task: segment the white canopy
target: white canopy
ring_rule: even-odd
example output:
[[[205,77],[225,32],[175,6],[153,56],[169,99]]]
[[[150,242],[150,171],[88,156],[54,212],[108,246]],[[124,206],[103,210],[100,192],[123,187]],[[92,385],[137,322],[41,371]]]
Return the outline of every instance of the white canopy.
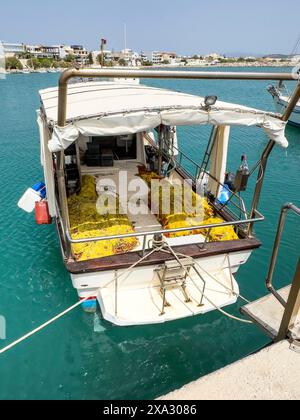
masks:
[[[57,127],[58,88],[52,88],[41,91],[42,111],[49,126],[53,127],[53,134],[48,146],[51,152],[56,152],[68,148],[80,135],[91,136],[126,135],[153,129],[161,124],[172,126],[189,125],[199,125],[210,124],[218,126],[236,125],[253,126],[258,126],[263,128],[268,138],[274,141],[282,147],[288,147],[288,142],[285,136],[285,129],[286,123],[282,121],[274,114],[239,105],[218,101],[208,112],[204,107],[204,98],[183,93],[176,92],[139,85],[135,85],[107,82],[87,82],[68,85],[67,123],[65,127]]]

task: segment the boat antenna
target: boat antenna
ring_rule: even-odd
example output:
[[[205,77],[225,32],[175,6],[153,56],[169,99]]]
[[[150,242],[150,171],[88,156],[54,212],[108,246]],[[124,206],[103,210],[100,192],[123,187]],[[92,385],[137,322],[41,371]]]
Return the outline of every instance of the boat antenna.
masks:
[[[125,52],[127,48],[127,25],[128,24],[124,23],[124,48]]]
[[[296,43],[291,53],[291,56],[295,55],[297,52],[300,46],[300,32]]]

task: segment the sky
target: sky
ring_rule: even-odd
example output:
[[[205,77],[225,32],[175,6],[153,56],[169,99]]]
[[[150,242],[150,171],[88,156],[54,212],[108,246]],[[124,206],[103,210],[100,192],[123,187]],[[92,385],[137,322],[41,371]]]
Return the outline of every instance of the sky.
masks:
[[[300,0],[292,0],[180,0],[85,0],[81,2],[74,0],[51,0],[45,3],[38,0],[12,0],[0,2],[0,39],[9,42],[22,42],[26,44],[83,44],[88,50],[98,50],[101,36],[108,39],[108,49],[121,50],[124,46],[124,22],[127,27],[127,46],[139,52],[155,50],[172,51],[182,54],[207,54],[211,52],[230,54],[252,54],[291,53],[300,33]]]

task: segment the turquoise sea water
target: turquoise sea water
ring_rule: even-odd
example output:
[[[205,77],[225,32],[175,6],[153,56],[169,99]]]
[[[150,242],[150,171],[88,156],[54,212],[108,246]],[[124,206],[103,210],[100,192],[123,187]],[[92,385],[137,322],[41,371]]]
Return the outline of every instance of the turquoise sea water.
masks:
[[[240,324],[216,313],[157,326],[118,328],[101,321],[95,322],[94,317],[78,309],[66,317],[21,345],[0,357],[0,399],[150,399],[168,392],[234,361],[265,345],[269,341],[253,326]],[[59,76],[53,74],[34,74],[30,75],[12,75],[0,82],[0,170],[1,178],[0,201],[1,216],[0,221],[0,315],[5,316],[7,325],[7,340],[0,341],[2,347],[50,318],[77,301],[77,295],[64,268],[54,226],[36,227],[33,215],[27,215],[18,209],[16,203],[26,188],[42,178],[39,160],[39,146],[35,110],[39,107],[38,89],[56,85]],[[284,202],[291,201],[300,206],[300,130],[289,126],[286,133],[291,145],[287,151],[276,147],[270,160],[260,208],[266,216],[266,221],[257,227],[257,235],[263,242],[263,247],[254,253],[248,264],[240,269],[238,277],[242,293],[252,300],[265,294],[264,283],[280,208]],[[201,95],[216,94],[221,99],[265,109],[273,110],[272,98],[266,91],[267,82],[189,81],[146,81],[149,85],[166,87]],[[288,221],[276,274],[276,286],[281,287],[288,283],[294,271],[299,252],[300,223],[293,215]],[[239,164],[240,155],[246,151],[250,165],[255,163],[266,141],[265,135],[258,128],[233,128],[229,168],[235,171]],[[182,147],[195,160],[199,160],[204,148],[207,129],[187,128],[179,130]],[[241,301],[228,310],[237,316]]]

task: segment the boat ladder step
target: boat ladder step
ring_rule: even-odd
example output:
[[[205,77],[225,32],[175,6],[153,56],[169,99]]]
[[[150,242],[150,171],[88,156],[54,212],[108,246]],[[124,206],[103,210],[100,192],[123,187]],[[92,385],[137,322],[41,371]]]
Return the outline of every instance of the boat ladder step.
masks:
[[[175,288],[180,289],[184,297],[186,303],[193,302],[188,294],[186,287],[186,283],[188,279],[192,269],[201,277],[196,268],[196,264],[193,258],[182,258],[184,259],[167,261],[161,266],[156,270],[156,272],[160,281],[162,298],[163,300],[161,315],[165,315],[165,307],[169,307],[170,305],[167,300],[166,295],[167,290],[174,290]]]

